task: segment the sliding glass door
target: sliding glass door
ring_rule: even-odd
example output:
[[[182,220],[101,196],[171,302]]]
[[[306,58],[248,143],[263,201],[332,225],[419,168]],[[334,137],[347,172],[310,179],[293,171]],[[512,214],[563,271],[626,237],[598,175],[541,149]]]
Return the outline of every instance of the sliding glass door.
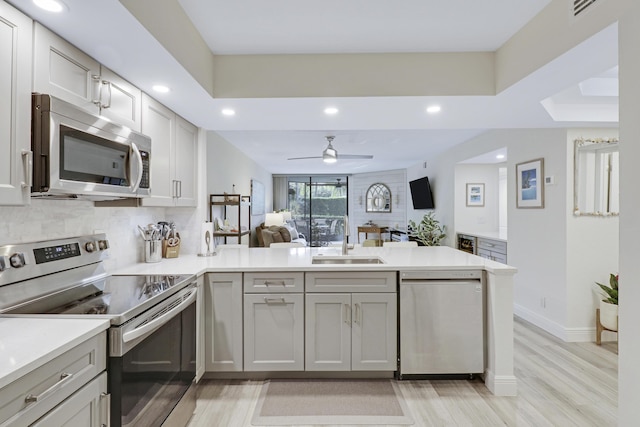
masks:
[[[326,246],[332,243],[339,243],[343,241],[344,233],[344,217],[347,213],[348,199],[348,178],[344,176],[290,176],[288,180],[288,208],[291,212],[298,231],[304,234],[310,246]]]

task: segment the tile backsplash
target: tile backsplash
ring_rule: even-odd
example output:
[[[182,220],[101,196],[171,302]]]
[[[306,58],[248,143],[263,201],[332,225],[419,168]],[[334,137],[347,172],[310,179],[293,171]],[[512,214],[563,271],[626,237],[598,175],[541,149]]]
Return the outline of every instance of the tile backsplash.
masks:
[[[109,272],[133,264],[144,261],[143,242],[137,227],[163,220],[174,220],[182,238],[181,253],[195,253],[199,250],[197,236],[200,229],[200,220],[197,209],[189,208],[172,209],[141,207],[94,207],[93,202],[73,200],[50,200],[32,199],[30,207],[0,207],[0,245],[70,237],[101,232],[106,233],[110,243],[110,255],[105,266]]]

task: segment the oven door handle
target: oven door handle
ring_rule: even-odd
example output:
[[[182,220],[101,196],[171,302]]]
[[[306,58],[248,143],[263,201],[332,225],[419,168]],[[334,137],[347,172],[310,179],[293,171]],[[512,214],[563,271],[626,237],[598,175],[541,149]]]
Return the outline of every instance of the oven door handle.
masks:
[[[197,289],[193,289],[192,293],[183,301],[177,306],[168,312],[144,325],[131,331],[124,333],[121,340],[126,343],[151,333],[169,321],[178,313],[182,311],[189,305],[195,301],[197,293]]]

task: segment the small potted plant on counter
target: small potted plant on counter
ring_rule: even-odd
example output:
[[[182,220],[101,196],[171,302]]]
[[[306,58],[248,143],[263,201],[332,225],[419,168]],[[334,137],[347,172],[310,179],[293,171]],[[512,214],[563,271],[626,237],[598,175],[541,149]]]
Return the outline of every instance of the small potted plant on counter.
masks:
[[[446,237],[444,224],[441,226],[438,220],[434,218],[434,212],[425,215],[419,224],[416,224],[413,220],[409,220],[408,234],[410,238],[412,238],[425,246],[439,246],[442,239]]]
[[[600,324],[607,329],[614,331],[618,331],[618,275],[610,274],[609,284],[608,286],[597,282],[596,283],[604,293],[603,298],[600,302]]]

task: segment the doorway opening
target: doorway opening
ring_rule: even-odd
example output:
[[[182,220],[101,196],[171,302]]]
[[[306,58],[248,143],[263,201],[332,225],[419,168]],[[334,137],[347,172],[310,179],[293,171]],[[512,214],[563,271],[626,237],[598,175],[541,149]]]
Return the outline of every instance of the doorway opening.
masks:
[[[309,246],[315,247],[341,243],[344,238],[344,216],[348,214],[348,176],[288,176],[288,190],[287,207],[291,213],[297,229],[305,235]]]

